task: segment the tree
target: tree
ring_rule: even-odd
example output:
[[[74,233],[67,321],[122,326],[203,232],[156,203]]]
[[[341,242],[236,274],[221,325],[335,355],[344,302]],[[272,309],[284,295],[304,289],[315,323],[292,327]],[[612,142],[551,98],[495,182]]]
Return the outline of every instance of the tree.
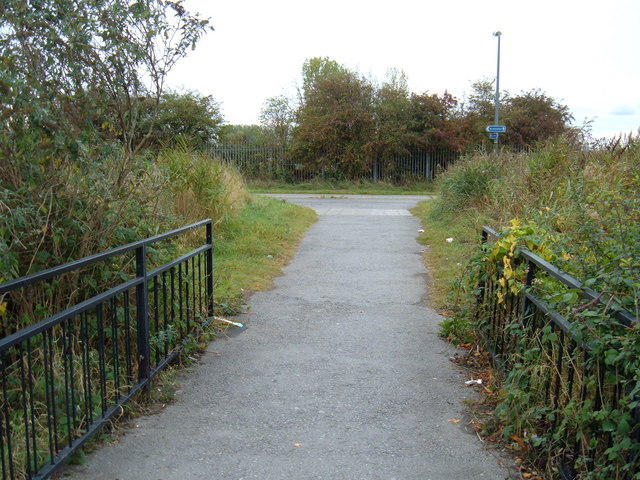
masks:
[[[328,78],[337,75],[343,75],[349,73],[347,68],[335,61],[327,57],[315,57],[304,61],[302,69],[302,82],[301,103],[305,101],[307,97],[317,88],[317,83],[323,78]]]
[[[487,125],[493,124],[495,116],[495,85],[494,80],[482,79],[473,83],[471,92],[466,103],[461,108],[460,117],[458,123],[465,133],[467,145],[476,147],[483,145],[488,148],[494,142],[489,139],[486,129]],[[500,95],[502,106],[509,100],[509,93],[501,90]]]
[[[374,99],[375,103],[374,109],[376,126],[376,132],[374,142],[374,148],[378,158],[384,159],[406,151],[409,146],[408,134],[411,112],[411,105],[409,89],[406,75],[400,71],[392,69],[387,72],[387,77],[381,86],[376,90]]]
[[[295,118],[295,112],[291,105],[291,101],[286,95],[281,95],[268,98],[264,104],[260,116],[260,121],[268,136],[271,137],[273,146],[284,147],[288,145]]]
[[[263,146],[268,144],[268,136],[265,128],[259,125],[224,125],[221,132],[220,138],[220,142],[224,144],[241,145],[241,144],[254,145],[258,145]]]
[[[130,241],[136,230],[145,229],[145,198],[139,195],[144,173],[144,158],[140,155],[151,135],[166,75],[208,29],[208,21],[187,12],[180,1],[150,0],[94,0],[88,3],[65,0],[4,0],[0,7],[0,182],[0,254],[2,275],[21,276],[30,271],[87,255],[117,242]],[[146,131],[140,134],[139,127],[143,111],[151,117]]]
[[[500,135],[500,144],[508,146],[521,147],[533,146],[538,142],[554,136],[567,134],[573,130],[570,124],[573,119],[567,106],[547,95],[538,88],[513,97],[507,92],[500,92],[500,123],[507,127],[506,133]],[[473,89],[468,102],[463,108],[460,121],[465,124],[470,134],[470,145],[490,145],[486,129],[487,125],[493,124],[495,115],[494,92],[493,82],[488,80],[479,80],[472,85]]]
[[[517,146],[533,146],[543,140],[568,133],[571,129],[570,124],[573,119],[568,107],[548,96],[540,90],[534,89],[509,99],[504,106],[503,111],[504,123],[507,127],[507,131],[503,136],[505,144]]]
[[[219,139],[224,119],[220,110],[220,104],[210,96],[203,96],[196,92],[189,92],[181,93],[172,92],[162,94],[156,113],[152,101],[149,107],[151,111],[147,118],[147,122],[142,121],[138,128],[139,134],[143,136],[151,131],[148,141],[149,145],[156,150],[174,147],[178,145],[199,150],[205,149]],[[153,126],[146,124],[152,122]]]
[[[374,133],[373,98],[373,87],[366,79],[331,60],[314,58],[305,62],[303,69],[303,88],[301,102],[296,114],[297,125],[294,130],[293,155],[307,165],[331,171],[352,178],[358,177],[371,166],[368,144]]]
[[[463,129],[461,128],[457,114],[458,100],[446,91],[442,96],[426,92],[422,94],[413,94],[410,99],[411,109],[411,116],[409,126],[412,145],[417,148],[425,150],[447,150],[460,151],[466,146],[466,142]]]

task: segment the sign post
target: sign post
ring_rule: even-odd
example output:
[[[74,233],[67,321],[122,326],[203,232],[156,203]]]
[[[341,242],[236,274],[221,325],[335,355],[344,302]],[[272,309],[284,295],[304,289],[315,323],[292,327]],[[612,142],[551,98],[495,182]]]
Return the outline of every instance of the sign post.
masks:
[[[494,124],[496,127],[499,126],[499,113],[500,109],[499,96],[500,95],[499,90],[500,64],[500,48],[501,32],[497,31],[492,34],[498,39],[497,62],[496,86],[495,99],[495,113]],[[494,142],[495,152],[498,152],[498,136],[496,136]],[[491,130],[493,131],[486,130],[492,133],[498,133],[502,130]]]

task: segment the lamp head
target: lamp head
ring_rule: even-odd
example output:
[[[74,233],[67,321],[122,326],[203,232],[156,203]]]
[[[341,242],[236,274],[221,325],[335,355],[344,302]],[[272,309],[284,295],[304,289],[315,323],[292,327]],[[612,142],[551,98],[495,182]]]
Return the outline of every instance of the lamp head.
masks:
[[[497,31],[493,33],[493,36],[499,37],[501,36],[501,32],[499,31]]]

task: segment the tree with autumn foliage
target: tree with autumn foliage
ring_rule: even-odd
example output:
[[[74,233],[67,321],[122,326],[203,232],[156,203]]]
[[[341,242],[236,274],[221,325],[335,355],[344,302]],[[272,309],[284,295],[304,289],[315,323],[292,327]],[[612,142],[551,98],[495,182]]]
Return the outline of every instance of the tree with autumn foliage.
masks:
[[[300,96],[300,105],[296,113],[296,126],[293,133],[292,155],[308,166],[328,171],[334,176],[342,176],[348,178],[359,178],[370,166],[369,143],[374,134],[373,95],[374,88],[365,78],[328,58],[313,58],[306,61],[303,67],[303,85]]]
[[[533,147],[539,142],[555,136],[570,134],[574,129],[571,125],[572,117],[568,107],[538,89],[523,92],[516,96],[512,96],[506,91],[500,92],[500,123],[507,127],[506,133],[500,135],[500,145],[515,147]],[[472,90],[467,103],[463,106],[459,122],[467,131],[469,145],[487,145],[491,143],[485,130],[487,125],[493,124],[495,108],[494,101],[495,90],[493,82],[489,80],[480,80],[472,84]]]
[[[551,137],[567,134],[572,130],[570,123],[573,119],[568,107],[538,89],[534,89],[528,92],[524,92],[517,96],[508,99],[503,109],[504,123],[508,130],[503,136],[504,143],[508,145],[530,147]]]
[[[442,94],[424,92],[419,94],[410,92],[406,75],[398,70],[390,70],[383,82],[379,85],[333,60],[326,58],[311,58],[303,64],[299,104],[295,114],[295,125],[292,131],[292,156],[308,167],[320,169],[336,177],[358,178],[378,166],[391,164],[398,158],[417,151],[435,151],[462,152],[491,144],[485,128],[494,122],[494,83],[488,79],[473,83],[471,94],[462,102],[447,91]],[[501,145],[516,147],[529,147],[550,137],[567,134],[573,130],[570,124],[572,118],[567,107],[538,89],[515,96],[501,91],[501,123],[507,126],[507,132],[500,137]],[[271,99],[270,119],[276,121],[284,99]],[[287,128],[289,124],[280,122]]]
[[[412,146],[417,149],[430,151],[441,150],[461,151],[467,146],[467,142],[458,111],[458,100],[453,96],[445,91],[443,95],[433,94],[426,92],[422,94],[412,94],[410,99],[411,111],[409,129]]]

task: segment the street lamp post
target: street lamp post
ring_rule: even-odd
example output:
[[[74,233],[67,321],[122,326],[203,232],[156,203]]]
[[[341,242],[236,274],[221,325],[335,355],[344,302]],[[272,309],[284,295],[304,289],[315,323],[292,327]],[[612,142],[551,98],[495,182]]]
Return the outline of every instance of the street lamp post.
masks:
[[[494,125],[498,126],[499,124],[500,105],[499,100],[499,90],[500,68],[500,45],[501,35],[502,35],[500,31],[497,31],[492,34],[498,39],[497,60],[496,90],[495,91],[495,110]],[[498,147],[499,133],[496,133],[494,141],[494,148],[497,153]]]

